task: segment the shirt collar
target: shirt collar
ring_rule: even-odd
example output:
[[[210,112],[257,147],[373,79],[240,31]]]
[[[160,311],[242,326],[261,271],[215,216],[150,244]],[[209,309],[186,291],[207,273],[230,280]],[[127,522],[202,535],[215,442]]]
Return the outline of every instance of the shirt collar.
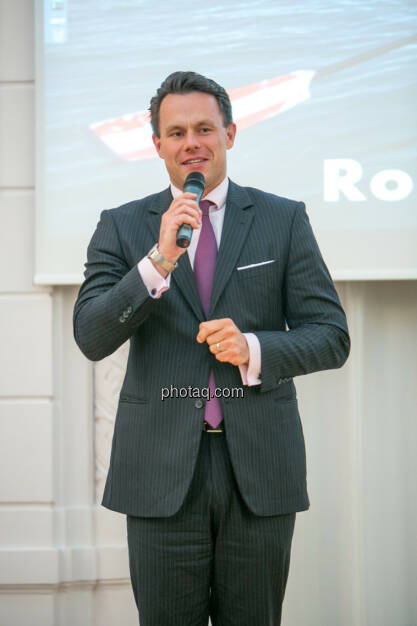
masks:
[[[207,194],[204,199],[209,200],[215,204],[217,209],[221,208],[225,205],[228,189],[229,184],[229,180],[227,175],[222,182],[216,187]],[[183,192],[171,183],[170,186],[173,198],[177,197]]]

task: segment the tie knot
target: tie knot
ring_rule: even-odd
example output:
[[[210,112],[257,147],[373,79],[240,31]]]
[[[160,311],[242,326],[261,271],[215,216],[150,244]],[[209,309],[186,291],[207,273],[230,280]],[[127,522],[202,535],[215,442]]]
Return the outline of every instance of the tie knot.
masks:
[[[214,204],[212,201],[208,200],[201,200],[199,204],[200,209],[202,210],[203,216],[208,216],[210,206],[214,206]]]

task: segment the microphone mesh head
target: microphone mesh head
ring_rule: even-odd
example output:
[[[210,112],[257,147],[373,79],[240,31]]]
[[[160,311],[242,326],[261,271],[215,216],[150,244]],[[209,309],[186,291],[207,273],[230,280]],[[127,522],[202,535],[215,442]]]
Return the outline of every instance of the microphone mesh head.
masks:
[[[186,179],[184,183],[184,187],[187,185],[192,185],[201,187],[204,191],[205,184],[205,180],[204,177],[200,172],[196,171],[195,172],[191,172],[186,178]]]

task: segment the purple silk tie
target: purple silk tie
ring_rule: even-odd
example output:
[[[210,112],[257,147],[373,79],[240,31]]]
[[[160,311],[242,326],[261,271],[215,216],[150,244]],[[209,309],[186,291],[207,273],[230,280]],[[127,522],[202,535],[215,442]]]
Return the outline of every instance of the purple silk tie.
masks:
[[[217,245],[215,235],[209,217],[209,208],[213,203],[207,200],[203,200],[199,204],[202,214],[202,224],[194,260],[194,270],[197,287],[203,309],[207,317],[209,312],[211,294],[216,262],[217,252]],[[222,421],[222,415],[221,406],[219,398],[214,397],[215,383],[213,372],[210,372],[209,385],[210,399],[206,401],[205,410],[205,421],[209,423],[213,428],[217,428],[218,424]]]

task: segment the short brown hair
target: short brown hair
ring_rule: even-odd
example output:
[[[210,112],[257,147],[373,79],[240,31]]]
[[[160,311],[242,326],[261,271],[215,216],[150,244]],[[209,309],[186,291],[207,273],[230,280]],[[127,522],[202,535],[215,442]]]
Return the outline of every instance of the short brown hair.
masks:
[[[161,103],[164,97],[169,94],[185,94],[193,92],[202,92],[212,95],[216,98],[223,120],[224,126],[226,127],[233,122],[231,102],[225,89],[213,80],[202,75],[191,71],[178,71],[169,75],[162,83],[158,89],[156,95],[151,98],[149,110],[151,115],[151,123],[154,134],[159,137],[160,136],[159,119],[159,114]]]

